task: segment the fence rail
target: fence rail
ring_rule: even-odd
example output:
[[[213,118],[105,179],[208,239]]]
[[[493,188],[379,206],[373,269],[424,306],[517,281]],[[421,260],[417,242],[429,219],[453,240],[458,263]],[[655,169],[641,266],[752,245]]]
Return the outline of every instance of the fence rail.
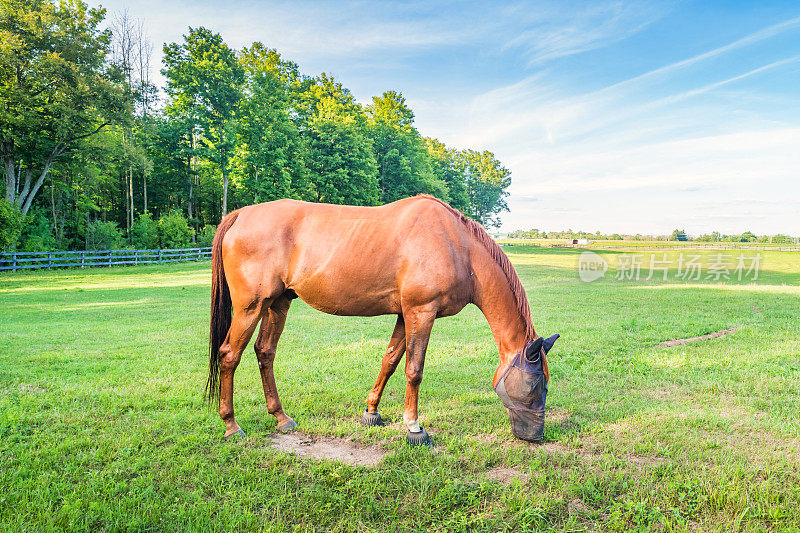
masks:
[[[86,267],[98,266],[103,267],[122,265],[192,261],[211,258],[211,247],[201,247],[199,248],[143,250],[64,251],[40,252],[18,252],[0,253],[0,271],[9,270],[15,271],[20,269]]]

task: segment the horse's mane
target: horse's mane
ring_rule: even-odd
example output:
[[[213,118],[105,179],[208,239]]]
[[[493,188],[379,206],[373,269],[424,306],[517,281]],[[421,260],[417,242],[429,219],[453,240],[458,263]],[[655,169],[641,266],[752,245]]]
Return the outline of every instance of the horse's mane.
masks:
[[[532,321],[531,312],[525,291],[515,270],[507,256],[495,241],[479,223],[467,217],[459,211],[438,198],[426,195],[418,195],[418,197],[429,199],[439,203],[457,217],[469,230],[473,237],[483,245],[497,265],[501,268],[508,282],[514,298],[518,312],[524,323],[526,339],[531,340],[537,336]]]

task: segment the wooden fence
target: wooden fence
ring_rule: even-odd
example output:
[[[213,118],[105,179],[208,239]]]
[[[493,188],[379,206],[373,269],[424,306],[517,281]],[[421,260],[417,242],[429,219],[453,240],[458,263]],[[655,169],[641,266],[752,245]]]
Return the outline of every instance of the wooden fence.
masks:
[[[198,248],[146,250],[114,250],[92,251],[19,252],[0,253],[0,271],[5,270],[15,271],[19,269],[85,267],[105,267],[121,265],[132,265],[152,263],[165,263],[211,259],[211,247],[202,247]]]

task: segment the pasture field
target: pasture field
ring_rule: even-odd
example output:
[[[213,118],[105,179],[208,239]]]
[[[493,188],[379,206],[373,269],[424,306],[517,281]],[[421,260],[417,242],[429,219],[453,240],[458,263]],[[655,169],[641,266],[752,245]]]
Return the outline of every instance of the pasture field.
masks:
[[[579,282],[576,266],[580,250],[512,246],[507,250],[526,288],[539,334],[562,334],[549,358],[551,373],[544,445],[529,445],[513,438],[507,416],[490,383],[498,358],[486,321],[472,305],[455,317],[436,321],[420,394],[421,422],[436,440],[433,450],[407,447],[400,427],[405,379],[400,369],[388,384],[380,410],[395,422],[384,428],[362,428],[358,422],[395,319],[330,317],[294,301],[274,367],[283,404],[305,434],[333,436],[383,448],[388,455],[374,468],[288,455],[269,446],[275,423],[266,410],[254,354],[250,347],[236,375],[235,408],[247,439],[222,442],[223,424],[201,399],[206,377],[210,263],[2,274],[0,282],[0,530],[172,531],[177,530],[357,530],[571,531],[594,530],[800,530],[800,253],[763,251],[758,281],[615,280],[611,275],[591,283]],[[734,334],[674,347],[659,347],[661,341],[700,335],[733,327]]]

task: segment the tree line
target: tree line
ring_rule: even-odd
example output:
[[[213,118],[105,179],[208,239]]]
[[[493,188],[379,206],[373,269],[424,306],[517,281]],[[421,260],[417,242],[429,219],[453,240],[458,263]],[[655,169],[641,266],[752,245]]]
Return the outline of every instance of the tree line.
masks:
[[[541,231],[535,227],[529,230],[517,230],[508,234],[508,238],[539,239],[578,239],[636,241],[685,241],[708,242],[745,242],[783,244],[798,244],[798,238],[783,234],[767,235],[757,235],[748,231],[741,234],[733,234],[729,235],[716,232],[700,235],[696,237],[687,234],[685,230],[676,229],[669,235],[618,234],[620,233],[603,234],[599,231],[594,232],[574,231],[570,229],[563,231]]]
[[[64,249],[157,245],[207,241],[222,215],[238,207],[281,198],[372,206],[423,193],[434,195],[488,227],[499,225],[511,174],[490,151],[452,148],[437,140],[423,136],[414,125],[414,114],[399,91],[387,91],[363,105],[347,88],[328,74],[302,74],[298,65],[258,41],[236,51],[210,28],[189,28],[181,41],[164,44],[161,71],[166,81],[161,89],[153,84],[152,46],[143,23],[123,12],[107,20],[104,8],[91,8],[79,0],[0,0],[0,141],[4,194],[0,202],[0,248],[21,250]]]

